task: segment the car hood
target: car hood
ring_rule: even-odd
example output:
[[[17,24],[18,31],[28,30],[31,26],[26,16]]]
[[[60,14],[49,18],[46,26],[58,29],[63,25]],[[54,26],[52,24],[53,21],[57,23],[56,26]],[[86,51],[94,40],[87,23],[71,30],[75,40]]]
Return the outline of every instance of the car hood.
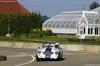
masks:
[[[46,47],[44,48],[40,48],[37,50],[43,52],[47,51],[56,52],[54,51],[59,51],[59,49],[58,48],[50,47]]]

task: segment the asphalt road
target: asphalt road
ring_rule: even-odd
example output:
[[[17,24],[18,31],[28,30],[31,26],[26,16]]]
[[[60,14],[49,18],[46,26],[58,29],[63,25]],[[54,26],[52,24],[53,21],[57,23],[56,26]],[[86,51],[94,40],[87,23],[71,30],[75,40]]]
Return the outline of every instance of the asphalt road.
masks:
[[[100,66],[100,53],[88,53],[74,52],[75,53],[71,52],[68,52],[64,50],[64,59],[60,61],[45,61],[37,62],[35,59],[35,55],[34,57],[35,53],[35,50],[33,49],[23,49],[9,48],[0,47],[0,55],[6,55],[7,57],[7,61],[0,61],[0,66]]]

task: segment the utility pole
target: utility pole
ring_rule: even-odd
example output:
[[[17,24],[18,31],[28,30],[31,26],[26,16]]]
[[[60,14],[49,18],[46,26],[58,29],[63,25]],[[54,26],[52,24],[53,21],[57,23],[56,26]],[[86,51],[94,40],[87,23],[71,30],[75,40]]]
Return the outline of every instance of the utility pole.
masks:
[[[10,34],[10,24],[8,22],[8,29],[7,33]]]
[[[8,23],[7,27],[8,25],[7,30],[6,38],[7,37],[11,37],[10,30],[10,23]]]

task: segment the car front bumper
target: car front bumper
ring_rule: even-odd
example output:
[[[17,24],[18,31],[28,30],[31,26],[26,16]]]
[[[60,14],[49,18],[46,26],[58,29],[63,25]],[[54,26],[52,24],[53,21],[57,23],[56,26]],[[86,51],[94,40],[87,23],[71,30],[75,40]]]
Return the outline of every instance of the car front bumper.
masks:
[[[37,57],[40,59],[57,59],[59,57],[57,56],[59,55],[53,54],[49,56],[47,56],[43,54],[37,54]]]

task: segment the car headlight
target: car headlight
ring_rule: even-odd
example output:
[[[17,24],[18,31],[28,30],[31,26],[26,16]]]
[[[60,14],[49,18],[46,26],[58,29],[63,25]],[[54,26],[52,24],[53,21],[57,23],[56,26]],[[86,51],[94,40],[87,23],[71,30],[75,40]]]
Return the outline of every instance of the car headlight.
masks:
[[[59,54],[59,52],[55,52],[55,54]]]

